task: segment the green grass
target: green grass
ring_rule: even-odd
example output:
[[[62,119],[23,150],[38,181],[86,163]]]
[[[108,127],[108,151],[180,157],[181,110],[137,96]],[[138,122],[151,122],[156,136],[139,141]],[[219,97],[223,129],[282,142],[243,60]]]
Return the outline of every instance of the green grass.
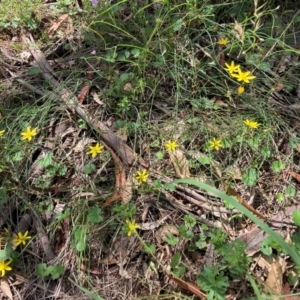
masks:
[[[238,294],[235,282],[244,287],[245,299],[255,297],[261,299],[278,296],[261,281],[251,257],[245,254],[246,245],[236,238],[246,230],[251,231],[250,222],[259,226],[273,239],[264,241],[264,256],[269,251],[273,256],[284,255],[290,266],[282,278],[295,296],[299,291],[295,285],[300,264],[298,235],[292,232],[290,244],[226,192],[229,185],[258,211],[269,218],[299,200],[297,181],[283,170],[289,169],[299,174],[299,117],[296,111],[299,70],[299,51],[290,38],[297,44],[299,13],[292,14],[286,3],[279,9],[276,1],[267,1],[262,5],[255,1],[168,1],[120,2],[99,1],[97,6],[86,0],[82,11],[72,1],[59,1],[50,8],[41,1],[19,2],[2,0],[0,8],[0,28],[3,34],[17,34],[19,29],[30,29],[39,47],[46,53],[60,85],[77,95],[86,79],[87,67],[94,77],[88,82],[91,88],[83,104],[93,117],[104,122],[116,133],[125,136],[126,143],[150,164],[147,181],[138,185],[136,174],[145,168],[137,164],[125,169],[126,189],[131,196],[128,204],[117,200],[107,207],[101,207],[114,193],[117,168],[110,151],[106,149],[94,159],[87,153],[98,141],[101,145],[101,135],[91,129],[88,123],[66,109],[59,95],[40,74],[33,74],[31,62],[21,62],[21,69],[10,68],[18,77],[43,91],[44,96],[37,95],[15,79],[9,86],[3,79],[0,84],[1,111],[0,130],[6,130],[0,138],[1,148],[0,166],[1,172],[0,189],[3,225],[0,259],[12,259],[12,273],[20,271],[27,280],[41,280],[45,288],[51,283],[66,286],[66,277],[73,284],[69,292],[80,297],[150,299],[157,292],[156,299],[193,299],[193,294],[202,293],[208,299],[225,299],[229,287]],[[68,35],[61,39],[61,32],[55,32],[50,40],[47,34],[47,18],[54,20],[66,12],[73,19]],[[242,70],[256,76],[247,83],[240,82],[225,69],[233,60]],[[25,247],[12,248],[13,233],[29,230],[32,238]],[[20,141],[21,134],[27,127],[38,128],[38,135],[31,141]],[[53,261],[46,252],[40,234],[44,231],[56,257]],[[15,41],[7,46],[17,58],[27,46]],[[215,206],[232,212],[227,214],[196,206],[203,197],[209,207]],[[209,264],[200,266],[210,245],[214,246],[214,258]],[[24,216],[28,212],[42,223],[40,227],[33,223],[24,227]],[[177,152],[169,152],[164,145],[168,141],[177,141]],[[245,124],[246,120],[258,123],[258,128],[251,128]],[[33,292],[38,300],[43,292],[35,286]],[[220,38],[228,38],[228,45],[219,45]],[[136,231],[127,224],[134,221],[139,225]],[[236,93],[241,85],[246,89],[242,94]],[[126,290],[133,290],[131,295],[120,294]],[[192,178],[175,180],[188,174]],[[212,141],[217,141],[220,147],[213,147]],[[7,57],[2,57],[8,69]],[[190,283],[201,286],[193,289]],[[9,78],[7,70],[0,70]]]

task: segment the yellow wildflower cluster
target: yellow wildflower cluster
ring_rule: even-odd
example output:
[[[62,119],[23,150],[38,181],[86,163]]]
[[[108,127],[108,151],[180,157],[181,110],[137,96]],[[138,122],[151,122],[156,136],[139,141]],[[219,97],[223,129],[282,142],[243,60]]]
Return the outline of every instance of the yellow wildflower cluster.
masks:
[[[230,65],[226,63],[225,64],[226,68],[224,68],[230,75],[231,77],[235,78],[238,82],[249,83],[251,83],[249,82],[257,77],[253,75],[252,76],[250,71],[243,72],[240,67],[240,65],[235,65],[235,63],[233,60]]]
[[[167,151],[172,151],[177,150],[175,149],[179,146],[177,142],[173,140],[170,140],[165,143],[165,147]]]
[[[138,170],[135,177],[138,182],[138,184],[146,183],[149,176],[149,172],[148,174],[147,170],[143,169],[145,170],[139,171]]]
[[[92,158],[94,158],[98,155],[96,154],[101,154],[103,152],[104,146],[103,146],[98,143],[97,142],[95,146],[89,146],[89,150],[90,149],[86,154],[91,154],[92,156]]]
[[[209,148],[214,149],[212,150],[216,150],[218,151],[221,147],[222,149],[223,145],[220,139],[213,138],[213,139],[209,141]]]
[[[16,247],[18,247],[20,245],[21,245],[25,246],[29,239],[31,239],[31,236],[28,235],[28,231],[27,230],[24,234],[20,232],[17,233],[16,237],[12,239],[12,244]],[[5,276],[5,273],[12,270],[12,268],[10,265],[12,262],[12,260],[2,260],[4,259],[0,260],[0,275],[1,277]]]
[[[255,121],[252,121],[248,119],[247,118],[244,122],[245,125],[252,129],[257,129],[261,124]]]
[[[229,74],[231,77],[235,78],[238,82],[245,83],[249,83],[257,77],[253,75],[252,75],[250,71],[247,71],[243,72],[240,67],[240,65],[235,65],[235,62],[233,61],[229,64],[225,63],[226,68],[224,68]],[[243,93],[244,93],[245,89],[243,85],[242,85],[238,88],[237,92],[239,96],[240,95]]]
[[[229,39],[227,38],[222,37],[222,38],[219,39],[218,42],[219,45],[224,45],[224,46],[228,44],[229,43]]]
[[[140,226],[139,225],[135,223],[135,220],[131,221],[127,219],[126,221],[125,230],[126,231],[128,236],[131,236],[132,233],[136,233],[136,229],[140,228]]]
[[[29,125],[24,132],[21,132],[21,140],[28,140],[30,142],[33,138],[33,137],[37,135],[37,128],[30,129],[32,128]]]

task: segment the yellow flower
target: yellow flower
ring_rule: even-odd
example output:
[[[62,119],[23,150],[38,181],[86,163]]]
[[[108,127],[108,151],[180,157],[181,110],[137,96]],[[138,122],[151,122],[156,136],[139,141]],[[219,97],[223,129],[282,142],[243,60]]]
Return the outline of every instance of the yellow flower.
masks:
[[[249,82],[257,77],[253,75],[252,76],[250,71],[242,72],[240,68],[237,72],[239,73],[237,74],[235,74],[231,73],[231,76],[235,78],[240,82],[241,81],[245,83],[251,83]]]
[[[240,95],[244,93],[245,89],[243,86],[239,86],[238,90],[237,91],[238,95]]]
[[[257,129],[261,124],[255,121],[253,121],[246,119],[244,122],[244,124],[250,128],[255,129]]]
[[[220,142],[222,141],[215,138],[214,138],[210,141],[209,142],[209,147],[213,149],[218,150],[222,147],[223,147],[222,143]]]
[[[90,150],[91,151],[89,151],[85,154],[91,154],[93,159],[95,157],[96,157],[97,154],[101,154],[103,151],[104,146],[101,145],[101,147],[99,143],[98,143],[94,146],[89,146]]]
[[[131,221],[130,222],[127,218],[126,223],[126,227],[127,235],[130,236],[131,236],[132,233],[136,233],[136,229],[140,228],[140,226],[139,225],[135,223],[135,220]]]
[[[31,127],[27,127],[26,130],[27,131],[21,132],[22,138],[21,136],[21,140],[26,140],[26,138],[29,142],[31,141],[33,137],[37,135],[37,128],[35,128],[31,129]]]
[[[144,183],[146,182],[148,177],[149,177],[149,172],[148,174],[147,170],[143,169],[145,170],[139,171],[137,171],[137,173],[135,177],[139,184]]]
[[[233,60],[230,65],[226,63],[225,62],[225,66],[228,68],[224,68],[227,72],[231,73],[229,74],[231,75],[236,72],[239,72],[240,70],[240,65],[235,65],[235,63]]]
[[[172,141],[170,140],[165,143],[165,148],[166,146],[167,151],[173,151],[179,146],[176,141]]]
[[[27,230],[24,234],[24,235],[20,232],[17,233],[17,237],[15,238],[14,238],[13,242],[16,247],[20,245],[21,244],[23,244],[25,246],[27,242],[31,237],[32,236],[28,236],[28,232]]]
[[[0,133],[0,137],[4,135],[3,134],[5,133],[5,130],[1,130]]]
[[[229,42],[229,40],[230,39],[226,38],[223,37],[219,39],[218,42],[219,45],[227,45]]]
[[[5,260],[0,260],[0,270],[2,278],[4,276],[6,271],[10,271],[13,269],[8,265],[12,262],[11,260],[7,262],[3,261]]]

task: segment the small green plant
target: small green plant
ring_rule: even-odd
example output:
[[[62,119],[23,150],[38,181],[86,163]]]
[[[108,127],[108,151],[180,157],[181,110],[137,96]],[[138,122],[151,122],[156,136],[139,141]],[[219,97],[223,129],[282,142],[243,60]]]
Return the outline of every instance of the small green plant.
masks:
[[[245,172],[245,173],[242,177],[243,182],[247,185],[250,186],[252,186],[256,184],[258,179],[258,175],[256,169],[252,168],[248,168]]]
[[[49,278],[53,280],[57,279],[63,274],[65,270],[63,266],[58,264],[59,265],[52,265],[48,266],[44,263],[41,263],[36,266],[36,274],[41,278]]]
[[[223,256],[222,260],[222,264],[228,269],[230,276],[234,279],[240,278],[246,275],[247,270],[249,265],[252,259],[248,257],[245,251],[247,246],[244,242],[239,239],[236,239],[236,240],[226,243],[219,250],[220,254]]]
[[[208,292],[207,297],[208,300],[223,300],[228,287],[229,287],[228,281],[228,277],[224,276],[224,272],[220,272],[218,269],[214,269],[210,266],[205,266],[204,269],[198,277],[197,279],[197,283],[204,291]]]

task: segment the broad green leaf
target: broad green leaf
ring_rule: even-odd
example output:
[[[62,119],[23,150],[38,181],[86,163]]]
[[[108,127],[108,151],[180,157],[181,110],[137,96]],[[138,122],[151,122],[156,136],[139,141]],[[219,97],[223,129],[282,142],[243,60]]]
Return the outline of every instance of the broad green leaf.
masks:
[[[171,234],[168,234],[165,239],[168,244],[172,246],[176,245],[179,241],[179,238],[178,238]]]
[[[245,173],[242,177],[242,181],[245,182],[243,183],[249,186],[252,186],[256,184],[258,177],[256,169],[252,168],[248,168]]]
[[[293,221],[295,224],[296,225],[300,227],[300,210],[295,210],[297,211],[293,211],[292,216]]]
[[[29,68],[27,72],[28,75],[35,75],[41,73],[41,71],[39,67],[36,67],[32,66],[34,67]]]
[[[6,187],[1,187],[0,190],[0,205],[2,205],[6,203],[7,203],[8,198],[7,191]]]
[[[100,214],[102,213],[100,208],[96,207],[94,207],[90,209],[88,213],[88,216],[87,216],[90,221],[94,223],[100,223],[103,219],[102,215]]]
[[[284,162],[280,161],[276,161],[272,163],[271,167],[274,172],[277,173],[281,171],[285,168],[286,164]]]
[[[149,254],[154,253],[155,251],[155,245],[148,242],[145,242],[144,246],[143,247],[144,251]]]
[[[178,252],[174,254],[171,260],[170,266],[172,267],[170,268],[174,268],[178,266],[181,260],[181,254]]]
[[[84,174],[90,174],[96,170],[96,167],[94,163],[89,163],[85,165],[83,169]]]

